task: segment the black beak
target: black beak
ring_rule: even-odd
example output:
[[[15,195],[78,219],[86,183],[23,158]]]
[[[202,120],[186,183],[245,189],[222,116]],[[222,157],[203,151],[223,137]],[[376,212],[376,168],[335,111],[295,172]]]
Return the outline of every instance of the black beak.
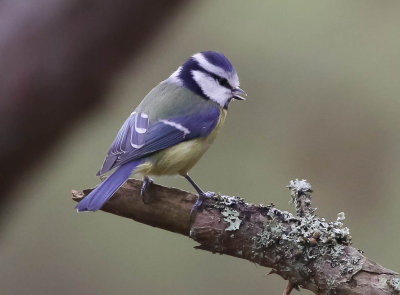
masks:
[[[237,100],[246,100],[246,98],[241,95],[247,96],[246,92],[240,88],[238,86],[237,88],[233,88],[232,90],[233,98]]]

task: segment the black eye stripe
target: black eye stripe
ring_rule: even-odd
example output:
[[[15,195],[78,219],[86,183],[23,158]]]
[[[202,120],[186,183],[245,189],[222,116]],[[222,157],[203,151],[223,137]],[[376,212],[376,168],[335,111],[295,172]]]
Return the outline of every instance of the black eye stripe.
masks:
[[[220,85],[225,87],[229,89],[232,89],[231,84],[230,86],[229,82],[225,79],[224,78],[222,82],[220,82]]]
[[[212,73],[209,73],[220,85],[229,89],[232,89],[232,87],[229,83],[227,79],[219,76]]]

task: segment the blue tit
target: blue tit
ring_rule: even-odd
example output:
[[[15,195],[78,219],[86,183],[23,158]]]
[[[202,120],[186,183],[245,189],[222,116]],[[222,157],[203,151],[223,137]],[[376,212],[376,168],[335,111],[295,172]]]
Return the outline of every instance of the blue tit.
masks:
[[[233,100],[244,100],[245,93],[239,86],[239,80],[235,69],[226,57],[222,53],[211,51],[205,51],[192,56],[168,78],[160,83],[147,94],[142,101],[126,120],[119,131],[109,150],[102,166],[97,175],[101,175],[113,169],[118,168],[110,176],[75,206],[78,211],[97,211],[106,202],[127,179],[132,173],[144,176],[142,191],[142,197],[147,186],[151,181],[150,176],[173,175],[180,175],[186,178],[193,186],[198,193],[199,197],[193,208],[197,209],[208,195],[189,177],[188,172],[198,161],[213,142],[225,120],[229,103]]]

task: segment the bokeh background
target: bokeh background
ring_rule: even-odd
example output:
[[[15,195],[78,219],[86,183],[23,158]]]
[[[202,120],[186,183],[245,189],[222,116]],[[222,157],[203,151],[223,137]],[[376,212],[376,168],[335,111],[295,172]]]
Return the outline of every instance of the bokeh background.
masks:
[[[13,194],[26,196],[8,208],[2,224],[0,243],[0,294],[281,294],[286,282],[274,275],[266,276],[269,270],[242,260],[192,249],[197,244],[188,238],[105,213],[76,214],[69,190],[95,186],[99,181],[95,175],[111,142],[123,121],[151,88],[170,74],[189,56],[201,50],[215,50],[223,52],[232,62],[238,71],[242,88],[248,92],[248,101],[231,105],[227,121],[215,144],[192,171],[192,176],[207,190],[244,197],[252,203],[274,203],[280,208],[293,211],[285,186],[293,178],[307,178],[315,189],[313,204],[319,208],[318,214],[332,220],[341,210],[347,214],[346,224],[351,230],[355,246],[365,251],[368,257],[391,269],[400,270],[399,244],[400,206],[399,190],[400,168],[400,55],[400,1],[222,1],[194,1],[169,23],[133,66],[128,64],[109,92],[107,102],[76,124],[76,128],[68,134]],[[157,183],[192,190],[185,180],[180,178],[158,178]],[[312,294],[303,290],[294,294]]]

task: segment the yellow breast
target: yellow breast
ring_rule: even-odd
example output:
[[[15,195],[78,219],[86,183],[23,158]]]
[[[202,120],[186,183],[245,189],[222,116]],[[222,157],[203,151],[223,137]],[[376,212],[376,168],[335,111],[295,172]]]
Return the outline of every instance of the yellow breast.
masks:
[[[207,137],[195,139],[183,142],[169,148],[160,151],[154,154],[151,158],[151,160],[140,165],[135,170],[135,172],[143,175],[153,175],[157,176],[162,175],[177,175],[175,174],[185,175],[199,160],[213,142],[218,132],[222,126],[225,120],[227,112],[224,108],[220,108],[220,115],[217,123],[214,129]]]

